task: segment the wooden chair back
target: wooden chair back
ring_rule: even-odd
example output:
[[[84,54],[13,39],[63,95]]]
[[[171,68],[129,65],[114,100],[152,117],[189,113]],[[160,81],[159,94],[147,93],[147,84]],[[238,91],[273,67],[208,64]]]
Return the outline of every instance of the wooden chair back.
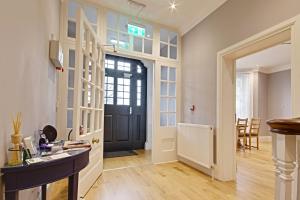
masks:
[[[240,118],[238,118],[236,128],[237,126],[237,133],[238,137],[244,137],[246,133],[248,121],[248,118],[244,119]]]
[[[260,124],[261,120],[257,118],[252,118],[251,121],[250,125],[249,134],[253,135],[254,136],[260,135],[259,134],[260,128]]]

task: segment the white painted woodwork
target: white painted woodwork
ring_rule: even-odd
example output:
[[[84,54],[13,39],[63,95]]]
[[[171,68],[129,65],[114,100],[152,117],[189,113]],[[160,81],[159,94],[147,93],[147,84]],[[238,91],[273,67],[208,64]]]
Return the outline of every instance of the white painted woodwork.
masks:
[[[287,135],[277,134],[276,139],[275,146],[276,144],[276,166],[279,172],[279,177],[278,182],[276,186],[276,190],[277,198],[280,200],[292,200],[292,185],[294,180],[292,174],[293,174],[295,169],[296,153],[296,136],[294,135]]]
[[[278,168],[277,161],[277,144],[276,146],[277,139],[277,135],[276,133],[272,133],[272,159],[274,163],[275,169],[274,167],[275,177],[275,188],[279,188],[279,176],[280,172]],[[279,190],[276,190],[275,193],[275,200],[279,200]]]
[[[104,106],[103,102],[104,94],[103,96],[104,77],[103,54],[98,37],[86,18],[82,9],[77,10],[76,23],[76,39],[75,60],[74,103],[73,126],[73,132],[74,130],[76,140],[88,140],[92,146],[92,149],[90,153],[90,163],[85,169],[80,172],[79,181],[79,196],[83,197],[101,174],[103,170],[103,132]],[[83,134],[80,133],[80,126],[83,125]],[[85,61],[83,58],[85,55]],[[88,116],[90,116],[89,121]]]
[[[153,131],[153,135],[152,162],[155,163],[160,163],[176,161],[177,159],[177,142],[176,127],[164,127],[160,126],[160,94],[161,72],[161,66],[173,67],[177,68],[176,73],[176,122],[180,121],[180,69],[179,65],[175,62],[168,62],[156,61],[154,71],[154,92],[153,90],[154,98],[154,109],[153,113],[154,119],[154,127],[155,131]]]
[[[299,117],[300,115],[300,94],[299,89],[300,81],[299,76],[300,78],[300,59],[299,55],[300,49],[300,42],[299,38],[300,32],[300,16],[297,16],[297,18],[293,27],[292,28],[292,33],[291,42],[293,43],[292,48],[292,56],[293,58],[291,64],[291,79],[292,85],[291,83],[292,101],[292,111],[293,117]],[[295,175],[297,179],[296,184],[295,182],[294,188],[296,188],[294,194],[297,198],[297,200],[300,200],[300,138],[299,136],[295,139],[297,139],[297,169]]]

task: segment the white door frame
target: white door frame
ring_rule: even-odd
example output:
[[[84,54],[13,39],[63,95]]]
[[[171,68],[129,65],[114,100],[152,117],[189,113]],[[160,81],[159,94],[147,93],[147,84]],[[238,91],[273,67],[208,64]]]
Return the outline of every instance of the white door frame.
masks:
[[[291,61],[291,74],[292,108],[293,116],[300,116],[300,92],[299,88],[300,82],[300,55],[296,55],[300,53],[300,15],[279,24],[245,40],[227,48],[217,53],[217,126],[216,130],[217,136],[216,140],[217,158],[217,162],[215,168],[216,178],[223,181],[230,181],[236,179],[236,153],[235,112],[235,82],[236,76],[235,63],[236,59],[246,56],[278,44],[291,39],[292,52]]]

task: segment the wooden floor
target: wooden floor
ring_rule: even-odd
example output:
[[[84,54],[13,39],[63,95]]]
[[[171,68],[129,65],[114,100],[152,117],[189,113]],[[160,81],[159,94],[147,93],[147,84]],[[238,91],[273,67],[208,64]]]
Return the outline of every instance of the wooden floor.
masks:
[[[268,200],[274,199],[274,180],[273,165],[271,157],[271,142],[265,142],[261,144],[261,150],[246,150],[246,152],[241,151],[237,152],[238,170],[236,182],[226,182],[212,181],[211,178],[192,168],[178,162],[158,165],[144,164],[141,166],[130,166],[127,168],[119,168],[120,164],[112,164],[113,162],[106,162],[105,165],[109,168],[114,165],[120,169],[110,170],[106,170],[87,194],[84,200],[151,200],[205,200]]]
[[[136,154],[138,155],[121,157],[111,158],[105,158],[104,161],[104,171],[109,170],[122,168],[129,167],[135,167],[140,166],[147,165],[151,164],[151,151],[139,150],[134,150],[138,153]]]

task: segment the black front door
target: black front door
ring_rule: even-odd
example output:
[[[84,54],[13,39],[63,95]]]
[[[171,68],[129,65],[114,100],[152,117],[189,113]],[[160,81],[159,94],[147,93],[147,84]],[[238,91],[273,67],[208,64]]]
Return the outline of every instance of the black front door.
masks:
[[[146,137],[146,114],[147,74],[147,70],[141,61],[132,59],[109,55],[106,55],[105,66],[105,95],[104,134],[104,152],[114,151],[140,149],[144,148]]]

